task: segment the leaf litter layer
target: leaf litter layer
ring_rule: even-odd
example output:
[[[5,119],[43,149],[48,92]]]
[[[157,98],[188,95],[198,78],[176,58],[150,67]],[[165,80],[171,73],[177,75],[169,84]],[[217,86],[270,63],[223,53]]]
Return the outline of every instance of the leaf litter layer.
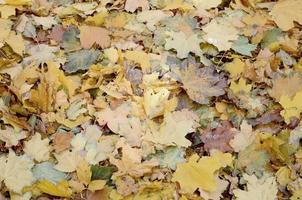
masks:
[[[0,189],[0,199],[74,199],[142,200],[147,199],[211,200],[226,199],[249,200],[302,199],[302,150],[301,146],[302,130],[301,118],[302,106],[302,67],[301,50],[302,4],[300,0],[96,0],[1,0],[0,5]]]

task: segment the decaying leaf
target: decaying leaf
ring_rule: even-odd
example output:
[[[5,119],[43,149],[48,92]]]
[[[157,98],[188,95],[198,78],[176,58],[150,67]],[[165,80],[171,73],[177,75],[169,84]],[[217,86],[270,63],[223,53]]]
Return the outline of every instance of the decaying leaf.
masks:
[[[97,50],[81,50],[76,52],[75,52],[68,55],[68,63],[63,67],[66,72],[71,73],[76,72],[80,70],[87,70],[91,65],[95,63],[95,62],[98,58],[100,54],[101,53]]]
[[[231,124],[229,122],[225,121],[218,127],[213,130],[206,130],[205,132],[201,133],[201,140],[203,141],[205,149],[207,150],[216,149],[222,151],[222,152],[233,151],[233,150],[229,143],[234,137],[234,136],[236,133],[236,129],[232,128]]]

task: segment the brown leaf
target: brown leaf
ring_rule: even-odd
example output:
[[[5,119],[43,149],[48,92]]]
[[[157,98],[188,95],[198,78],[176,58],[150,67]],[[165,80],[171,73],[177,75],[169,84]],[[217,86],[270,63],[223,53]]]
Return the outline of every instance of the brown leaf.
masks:
[[[83,48],[87,49],[91,48],[94,43],[98,44],[101,48],[105,48],[109,46],[110,44],[109,30],[99,27],[91,26],[87,26],[85,25],[80,27],[80,38],[81,44]]]
[[[230,140],[233,139],[235,132],[236,129],[233,129],[229,121],[224,121],[220,126],[213,130],[214,129],[206,130],[201,136],[201,140],[203,141],[205,149],[208,150],[215,149],[219,150],[223,152],[232,152],[233,150],[231,146],[229,144]]]
[[[57,153],[61,152],[69,148],[70,146],[70,142],[74,135],[73,133],[69,132],[67,133],[56,133],[54,136],[53,143],[53,147],[56,152]]]
[[[189,97],[194,101],[201,104],[208,104],[211,97],[223,95],[225,93],[224,88],[226,85],[225,80],[215,73],[213,69],[209,67],[199,68],[195,65],[189,64],[187,68],[186,69],[179,72],[181,81],[183,83],[183,87],[186,91]]]

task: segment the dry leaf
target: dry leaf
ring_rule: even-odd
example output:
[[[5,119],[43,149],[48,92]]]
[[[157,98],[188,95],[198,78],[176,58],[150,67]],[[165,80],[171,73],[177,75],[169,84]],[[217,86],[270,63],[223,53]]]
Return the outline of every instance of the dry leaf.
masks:
[[[74,133],[69,132],[67,133],[56,133],[54,136],[53,143],[53,147],[57,154],[58,153],[59,153],[69,148],[70,146],[70,142],[74,135],[72,134]]]
[[[90,49],[94,43],[95,43],[101,47],[101,48],[105,48],[109,46],[110,45],[110,41],[109,32],[105,29],[100,27],[88,26],[85,25],[80,27],[80,38],[81,44],[84,49]]]
[[[300,1],[298,0],[285,0],[281,1],[278,1],[273,7],[270,13],[272,16],[272,18],[280,28],[284,31],[286,31],[294,27],[294,21],[300,23],[298,24],[302,24],[302,17],[300,13],[302,12],[302,6]]]

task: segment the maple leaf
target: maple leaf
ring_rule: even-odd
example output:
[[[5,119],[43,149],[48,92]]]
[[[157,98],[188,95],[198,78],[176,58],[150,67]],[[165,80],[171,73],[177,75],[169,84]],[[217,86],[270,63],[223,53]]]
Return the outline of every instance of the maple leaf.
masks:
[[[302,24],[302,17],[300,13],[302,12],[302,6],[300,1],[298,0],[286,0],[282,1],[278,1],[273,7],[270,13],[272,16],[272,18],[276,23],[283,31],[287,31],[292,28],[294,27],[294,21],[299,23]]]
[[[167,167],[171,169],[175,170],[177,165],[180,163],[186,162],[185,161],[184,156],[184,152],[182,148],[174,147],[168,147],[162,152],[158,152],[160,153],[155,154],[155,157],[159,159],[159,165],[164,168],[165,167]]]
[[[166,39],[165,48],[166,50],[175,49],[177,53],[177,57],[182,58],[180,59],[184,58],[188,57],[188,56],[190,52],[194,53],[199,56],[203,55],[199,45],[200,44],[202,40],[199,38],[197,34],[192,34],[192,35],[188,37],[182,32],[168,32],[167,35],[170,36]]]
[[[50,151],[49,140],[50,139],[46,138],[42,140],[41,137],[40,133],[36,133],[31,139],[31,140],[25,142],[24,152],[29,156],[39,162],[48,160],[50,156]]]
[[[134,146],[140,146],[141,141],[142,129],[141,124],[139,119],[135,117],[130,117],[130,108],[128,103],[124,103],[118,107],[114,110],[107,108],[100,112],[96,113],[97,120],[101,126],[102,125],[108,124],[107,125],[112,132],[117,133],[126,138],[126,139],[129,143],[130,144]]]
[[[146,22],[146,25],[149,30],[154,31],[156,28],[156,24],[167,17],[171,16],[169,14],[171,13],[166,13],[160,10],[146,10],[139,13],[138,13],[137,17],[136,17],[139,22]]]
[[[19,131],[21,132],[16,131],[12,128],[7,126],[5,130],[1,130],[0,128],[0,140],[5,142],[5,147],[9,147],[17,145],[19,142],[21,140],[27,137],[26,132],[24,131]]]
[[[163,122],[158,129],[159,130],[153,130],[153,132],[151,135],[147,135],[147,138],[154,142],[161,144],[168,145],[175,145],[183,147],[187,147],[191,145],[191,142],[184,137],[189,133],[194,132],[197,127],[199,127],[198,119],[199,121],[199,119],[197,115],[193,112],[186,109],[182,109],[184,110],[168,113],[164,116],[164,120]]]
[[[181,70],[177,73],[180,75],[181,82],[183,83],[183,87],[186,91],[189,97],[194,101],[201,104],[208,104],[209,102],[210,97],[219,96],[224,94],[225,93],[224,89],[225,85],[224,79],[217,75],[216,74],[213,68],[207,67],[202,68],[198,68],[198,67],[193,65],[189,65],[185,70]]]
[[[25,45],[22,35],[16,33],[12,31],[11,31],[7,39],[6,38],[6,43],[18,54],[22,56],[25,51]]]
[[[148,10],[149,8],[149,2],[146,0],[126,0],[125,6],[125,10],[131,12],[133,12],[139,8],[142,8],[143,12],[144,10]]]
[[[144,108],[147,115],[151,119],[153,118],[164,114],[166,104],[168,103],[168,100],[170,93],[166,88],[163,88],[156,92],[151,89],[147,89],[144,94]]]
[[[6,156],[4,155],[0,157],[0,181],[4,181],[5,185],[11,190],[17,193],[21,193],[22,189],[26,186],[30,186],[34,180],[33,174],[32,174],[31,169],[34,165],[34,162],[25,155],[20,156],[16,156],[16,154],[11,150],[10,150],[8,155]]]
[[[207,150],[216,149],[222,151],[222,152],[233,151],[232,147],[229,144],[230,140],[233,139],[236,132],[236,129],[232,128],[230,123],[228,121],[224,121],[221,125],[221,126],[213,130],[208,130],[202,133],[201,138],[202,142],[203,141],[205,149]]]
[[[217,171],[221,168],[232,165],[233,158],[231,154],[227,153],[216,152],[213,156],[204,156],[200,158],[197,154],[193,154],[188,160],[188,162],[179,164],[178,163],[177,168],[173,176],[172,181],[176,182],[176,181],[180,184],[181,190],[187,193],[191,193],[192,194],[195,190],[199,188],[206,191],[210,192],[215,191],[218,185],[217,179]]]
[[[68,62],[68,63],[63,66],[63,68],[66,72],[71,73],[76,72],[80,70],[87,70],[91,65],[95,63],[95,62],[98,58],[100,54],[100,51],[96,50],[82,50],[72,53],[70,53],[67,58]]]
[[[128,174],[135,177],[140,177],[147,173],[151,172],[151,171],[153,167],[158,165],[157,161],[152,160],[142,161],[142,149],[133,148],[122,140],[117,144],[117,147],[121,147],[122,149],[122,155],[121,159],[117,159],[112,156],[110,156],[110,162],[116,166],[117,166],[118,170],[118,171],[114,173],[115,178],[116,177]]]
[[[237,94],[242,93],[249,93],[252,87],[252,85],[251,84],[247,84],[245,79],[244,78],[240,78],[237,84],[235,81],[231,81],[230,89],[231,89],[233,93]]]
[[[239,58],[235,58],[232,62],[226,64],[225,66],[226,72],[227,70],[230,74],[230,77],[233,79],[237,79],[239,76],[240,75],[244,72],[245,68],[245,63],[240,60]]]
[[[250,175],[244,174],[243,177],[247,182],[247,191],[239,189],[232,190],[237,200],[248,200],[252,199],[263,200],[273,200],[277,199],[277,194],[278,190],[277,185],[275,178],[271,176],[265,175],[260,179],[259,179],[254,175],[248,176]]]
[[[110,42],[109,31],[105,29],[100,27],[88,26],[85,25],[80,27],[80,39],[82,46],[84,49],[88,49],[91,48],[94,43],[98,44],[101,48],[105,48],[109,46],[110,44]]]
[[[247,38],[242,36],[241,36],[235,41],[234,41],[231,48],[235,51],[243,55],[250,56],[252,56],[251,52],[255,50],[257,47],[257,45],[251,44],[249,42]]]
[[[197,9],[205,9],[205,10],[207,9],[214,8],[221,4],[222,2],[222,0],[209,0],[211,1],[205,0],[194,0],[192,1],[195,7],[197,7]]]
[[[236,132],[233,139],[230,140],[230,146],[235,150],[233,151],[238,152],[242,150],[243,150],[253,142],[255,138],[255,134],[253,134],[252,126],[250,125],[245,121],[244,120],[241,124],[240,128],[240,132]]]
[[[27,63],[36,63],[37,65],[47,63],[45,62],[51,61],[55,59],[55,54],[53,54],[59,50],[59,48],[58,47],[54,47],[43,44],[38,45],[34,46],[33,46],[26,52],[31,55],[31,56],[24,58],[24,62]]]
[[[59,154],[55,154],[55,158],[56,158],[58,162],[56,166],[55,164],[55,169],[56,169],[62,172],[72,172],[76,170],[77,164],[78,156],[74,151],[70,151],[66,150],[67,151],[64,151]]]
[[[270,96],[278,100],[280,100],[281,96],[284,95],[288,96],[291,98],[301,89],[302,79],[302,78],[299,73],[295,73],[286,77],[279,76],[273,79],[272,82],[273,86],[271,90],[269,92]]]
[[[140,64],[140,66],[144,72],[148,71],[150,68],[151,67],[150,58],[148,54],[142,51],[126,51],[124,55],[126,59],[133,61]]]
[[[286,95],[282,95],[280,98],[279,102],[282,106],[284,110],[282,111],[281,112],[282,117],[283,116],[286,123],[290,123],[290,121],[292,117],[296,117],[299,118],[302,111],[302,106],[300,103],[302,99],[302,91],[298,91],[291,99],[290,97]]]
[[[234,41],[238,39],[239,30],[238,30],[231,24],[224,20],[220,20],[214,19],[202,29],[207,34],[203,37],[208,43],[212,44],[217,47],[219,51],[224,51],[229,50],[232,46],[232,41]],[[220,31],[223,30],[223,32]]]
[[[42,74],[40,80],[41,78],[40,83],[37,88],[38,89],[31,89],[30,92],[30,97],[29,101],[34,104],[34,106],[42,111],[47,112],[51,111],[53,110],[54,94],[54,89],[51,84],[47,78],[45,74]]]

